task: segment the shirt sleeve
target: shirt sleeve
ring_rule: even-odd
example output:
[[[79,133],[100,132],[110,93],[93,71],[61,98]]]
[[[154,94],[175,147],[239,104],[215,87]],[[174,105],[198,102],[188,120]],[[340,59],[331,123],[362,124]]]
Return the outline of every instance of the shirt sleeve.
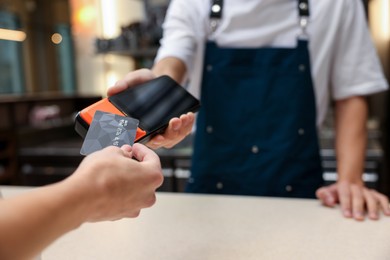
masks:
[[[331,81],[333,98],[337,100],[359,95],[367,95],[386,90],[388,85],[383,73],[376,50],[372,41],[368,27],[363,6],[360,1],[354,0],[344,0],[343,17],[341,21],[336,37],[333,50],[333,57]]]
[[[192,71],[198,41],[200,34],[199,24],[202,23],[202,17],[200,13],[199,4],[196,4],[197,1],[180,0],[173,0],[170,4],[163,25],[163,36],[160,42],[161,45],[155,58],[155,62],[167,57],[175,57],[181,60],[185,63],[188,72]]]

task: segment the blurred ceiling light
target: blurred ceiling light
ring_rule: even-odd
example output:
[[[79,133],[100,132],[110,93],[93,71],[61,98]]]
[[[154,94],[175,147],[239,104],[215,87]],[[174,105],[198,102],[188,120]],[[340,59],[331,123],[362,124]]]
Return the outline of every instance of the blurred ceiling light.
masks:
[[[61,43],[63,38],[62,39],[62,35],[58,33],[54,33],[51,37],[52,42],[55,44],[59,44]]]
[[[116,9],[117,11],[116,1],[106,0],[100,0],[101,6],[102,18],[103,36],[107,38],[111,38],[116,37],[119,33],[118,19]]]
[[[382,7],[381,5],[382,14],[381,21],[382,34],[385,39],[389,40],[390,38],[390,29],[389,22],[390,24],[389,13],[390,4],[389,6],[389,0],[382,0],[381,3]]]
[[[0,40],[4,40],[17,41],[21,42],[25,40],[26,38],[26,33],[22,31],[15,30],[5,29],[0,28]]]
[[[88,24],[92,22],[96,17],[96,11],[94,7],[89,5],[85,5],[76,11],[76,21],[81,24]]]
[[[390,16],[389,18],[390,7],[389,0],[373,0],[369,2],[369,21],[371,32],[375,40],[387,45],[387,44],[390,39]]]
[[[72,14],[71,18],[72,24],[72,30],[73,34],[78,35],[93,35],[95,32],[96,23],[98,19],[98,11],[96,7],[95,0],[69,0],[71,6]]]

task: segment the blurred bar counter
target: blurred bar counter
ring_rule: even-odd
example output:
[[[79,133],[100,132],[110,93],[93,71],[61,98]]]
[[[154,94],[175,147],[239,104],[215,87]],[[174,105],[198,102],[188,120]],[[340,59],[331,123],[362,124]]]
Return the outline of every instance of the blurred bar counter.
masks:
[[[79,153],[82,143],[82,139],[78,136],[44,143],[38,146],[23,146],[19,149],[20,173],[23,180],[23,185],[31,185],[36,186],[60,180],[72,173],[83,158]],[[190,173],[192,150],[192,136],[189,136],[180,143],[171,149],[165,149],[161,148],[156,151],[160,157],[165,180],[159,191],[179,192],[183,192]],[[383,156],[382,150],[377,139],[373,137],[369,139],[367,153],[363,178],[367,186],[371,188],[378,188],[378,184],[380,180],[380,173]],[[321,154],[323,161],[324,175],[324,179],[327,184],[333,183],[337,179],[335,150],[333,148],[333,139],[322,136],[321,141]],[[74,131],[72,126],[67,130],[70,132]]]
[[[15,185],[38,186],[55,182],[63,179],[70,175],[77,167],[83,158],[79,153],[83,140],[74,130],[74,118],[77,112],[102,98],[98,96],[83,96],[52,94],[35,96],[0,96],[0,185]],[[193,135],[190,135],[172,149],[160,149],[156,151],[160,156],[165,179],[160,191],[183,192],[190,173]],[[368,124],[368,147],[366,155],[365,168],[363,178],[369,188],[378,188],[381,180],[382,162],[384,157],[382,148],[380,144],[381,135],[377,124],[371,120]],[[331,124],[327,123],[320,133],[321,153],[324,171],[324,179],[328,184],[333,182],[337,179],[336,162],[334,147],[334,132]]]

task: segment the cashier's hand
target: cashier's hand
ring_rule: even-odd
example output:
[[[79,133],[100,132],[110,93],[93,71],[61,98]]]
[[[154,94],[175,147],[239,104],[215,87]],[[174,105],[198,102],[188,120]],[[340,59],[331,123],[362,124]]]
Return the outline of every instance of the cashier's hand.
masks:
[[[156,153],[145,146],[141,144],[134,144],[133,147],[125,145],[121,148],[112,146],[91,154],[84,159],[76,171],[71,177],[69,181],[73,181],[73,187],[78,187],[81,192],[80,200],[85,199],[86,208],[85,221],[92,222],[121,219],[127,217],[137,217],[141,209],[152,206],[155,202],[155,191],[162,183],[163,177],[159,158]],[[132,159],[134,156],[137,160]]]
[[[191,133],[195,119],[195,115],[191,112],[181,115],[180,118],[173,118],[171,119],[167,128],[163,134],[157,135],[149,141],[146,145],[153,149],[157,149],[163,147],[167,148],[171,148],[182,140]],[[116,94],[130,87],[132,87],[155,78],[155,76],[150,70],[146,69],[141,69],[129,73],[122,79],[117,82],[114,86],[108,89],[107,94],[109,96]]]
[[[384,195],[374,190],[365,187],[364,184],[355,184],[347,182],[339,182],[329,186],[323,187],[317,190],[316,194],[317,198],[326,206],[333,207],[339,202],[343,216],[347,218],[354,218],[355,220],[362,221],[365,219],[366,214],[370,219],[375,220],[379,219],[379,212],[382,211],[385,215],[390,216],[390,210],[389,199]]]

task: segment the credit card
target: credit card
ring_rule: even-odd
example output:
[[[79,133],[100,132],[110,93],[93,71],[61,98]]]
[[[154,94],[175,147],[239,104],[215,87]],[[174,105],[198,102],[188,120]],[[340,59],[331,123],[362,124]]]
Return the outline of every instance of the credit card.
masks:
[[[136,135],[137,128],[139,123],[139,120],[129,117],[122,116],[114,114],[101,111],[96,111],[91,124],[89,128],[80,151],[80,154],[85,155],[98,151],[106,147],[111,146],[115,146],[120,147],[125,144],[133,145]]]

